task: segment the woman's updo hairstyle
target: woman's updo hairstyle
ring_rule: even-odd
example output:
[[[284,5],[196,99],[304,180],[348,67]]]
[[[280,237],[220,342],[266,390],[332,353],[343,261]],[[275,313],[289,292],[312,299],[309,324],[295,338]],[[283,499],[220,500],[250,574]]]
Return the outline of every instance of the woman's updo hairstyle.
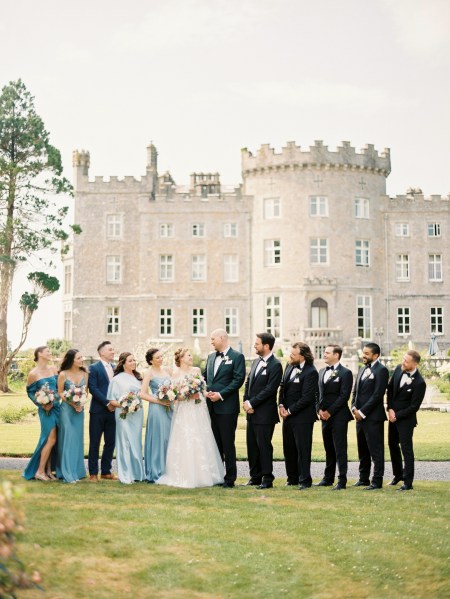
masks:
[[[148,349],[145,355],[145,359],[148,365],[152,365],[153,358],[155,354],[159,351],[160,351],[159,348],[151,348],[149,349]]]
[[[180,348],[175,352],[174,356],[174,360],[177,367],[180,367],[181,360],[186,353],[187,352],[189,351],[189,348]]]
[[[39,357],[39,354],[44,350],[48,348],[48,346],[40,346],[36,348],[34,352],[34,362],[37,362]]]

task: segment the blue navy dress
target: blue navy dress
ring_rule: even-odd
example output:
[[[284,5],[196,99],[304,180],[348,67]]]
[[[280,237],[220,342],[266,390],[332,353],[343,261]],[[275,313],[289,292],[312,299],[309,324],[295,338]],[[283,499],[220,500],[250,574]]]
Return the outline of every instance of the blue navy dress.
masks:
[[[171,427],[172,415],[172,411],[159,404],[149,403],[144,450],[144,455],[145,477],[148,482],[156,482],[165,472],[166,457]],[[152,395],[157,396],[158,389],[160,385],[170,383],[170,378],[165,377],[154,377],[150,382],[150,391]]]
[[[58,455],[56,475],[61,478],[66,482],[75,482],[85,477],[86,473],[84,461],[84,408],[81,412],[77,412],[66,401],[62,401],[60,407],[60,415],[57,456]],[[86,383],[84,379],[77,385],[66,379],[64,383],[64,390],[68,390],[73,385],[80,387]]]

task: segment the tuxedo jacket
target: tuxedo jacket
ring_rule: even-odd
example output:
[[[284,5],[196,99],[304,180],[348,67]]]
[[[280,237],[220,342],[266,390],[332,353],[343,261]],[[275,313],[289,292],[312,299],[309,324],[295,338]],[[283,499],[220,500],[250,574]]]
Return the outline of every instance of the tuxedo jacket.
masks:
[[[291,378],[292,372],[298,366],[287,363],[285,370],[280,386],[278,403],[288,409],[290,413],[289,419],[298,422],[313,422],[317,420],[316,405],[318,393],[318,373],[314,365],[305,363],[300,373]]]
[[[383,421],[387,419],[384,408],[383,401],[384,396],[388,382],[389,376],[387,368],[378,361],[371,367],[371,374],[361,381],[362,375],[365,370],[365,365],[360,369],[357,376],[353,396],[352,407],[362,411],[367,420],[378,421]]]
[[[412,375],[410,384],[406,383],[400,388],[400,383],[402,378],[403,372],[400,365],[398,365],[389,381],[387,389],[387,408],[394,410],[397,421],[402,421],[417,425],[417,419],[416,414],[424,398],[427,384],[418,370]]]
[[[208,401],[208,406],[217,414],[238,414],[240,410],[239,390],[244,382],[246,372],[244,355],[230,348],[223,359],[215,375],[214,374],[214,365],[216,357],[216,352],[210,353],[207,359],[206,367],[203,373],[207,386],[208,391],[212,391],[219,392],[223,399],[215,402]]]
[[[277,406],[277,393],[282,377],[282,366],[279,360],[273,354],[267,361],[267,365],[260,368],[255,377],[256,369],[260,361],[259,358],[253,362],[245,384],[244,398],[244,402],[249,400],[254,410],[253,414],[247,414],[247,420],[253,422],[253,424],[276,424],[279,420]]]
[[[324,380],[326,368],[321,369],[319,375],[319,399],[317,407],[317,411],[319,410],[328,411],[333,418],[337,420],[351,421],[353,418],[348,403],[352,391],[353,383],[353,376],[351,371],[339,363],[337,367],[329,377],[326,383]]]
[[[110,381],[105,368],[102,362],[100,360],[89,368],[89,374],[88,385],[92,398],[90,405],[90,413],[105,413],[110,414],[111,412],[106,408],[109,401],[107,398],[107,393]]]

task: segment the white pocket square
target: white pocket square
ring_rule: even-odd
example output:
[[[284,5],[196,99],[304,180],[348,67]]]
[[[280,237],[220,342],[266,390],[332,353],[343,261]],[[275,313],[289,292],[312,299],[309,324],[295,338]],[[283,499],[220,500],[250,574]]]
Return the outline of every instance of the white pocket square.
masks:
[[[262,376],[267,374],[267,373],[265,370],[261,372],[261,374]]]
[[[300,382],[298,378],[294,379],[293,383],[299,383]]]
[[[371,374],[370,374],[368,378],[370,379],[374,379],[374,377],[373,373]]]

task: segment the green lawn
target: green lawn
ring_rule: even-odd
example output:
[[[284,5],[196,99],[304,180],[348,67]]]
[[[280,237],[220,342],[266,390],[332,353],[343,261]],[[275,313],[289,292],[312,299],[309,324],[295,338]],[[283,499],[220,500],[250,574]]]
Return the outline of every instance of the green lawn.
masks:
[[[450,414],[433,411],[421,411],[418,416],[419,424],[414,435],[416,460],[435,461],[450,460]],[[0,423],[0,455],[23,456],[28,456],[33,453],[39,436],[39,420],[31,417],[19,424],[8,424]],[[0,410],[9,405],[14,405],[18,407],[25,405],[32,405],[29,399],[23,394],[0,395]],[[246,459],[245,419],[242,415],[239,419],[236,444],[239,459]],[[323,461],[325,457],[321,436],[320,424],[316,423],[314,430],[313,453],[311,458],[315,461]],[[357,460],[355,423],[350,423],[349,430],[349,458],[352,462]],[[281,425],[275,427],[274,442],[274,453],[275,459],[283,459]],[[85,454],[87,457],[88,443],[88,413],[86,413],[85,428]],[[386,427],[386,451],[387,449],[387,425]]]
[[[400,493],[390,486],[379,492],[367,493],[355,487],[338,493],[320,487],[300,493],[277,482],[274,489],[264,492],[249,487],[182,490],[140,483],[129,488],[108,480],[94,485],[86,481],[73,485],[20,481],[20,473],[4,472],[3,477],[25,486],[26,491],[20,500],[26,519],[26,527],[18,545],[19,556],[31,570],[37,569],[42,573],[45,595],[36,591],[22,591],[19,597],[80,598],[109,599],[131,595],[137,598],[217,598],[226,597],[263,598],[284,597],[322,599],[403,598],[442,598],[450,596],[450,559],[448,505],[449,482],[422,482],[414,492]]]

